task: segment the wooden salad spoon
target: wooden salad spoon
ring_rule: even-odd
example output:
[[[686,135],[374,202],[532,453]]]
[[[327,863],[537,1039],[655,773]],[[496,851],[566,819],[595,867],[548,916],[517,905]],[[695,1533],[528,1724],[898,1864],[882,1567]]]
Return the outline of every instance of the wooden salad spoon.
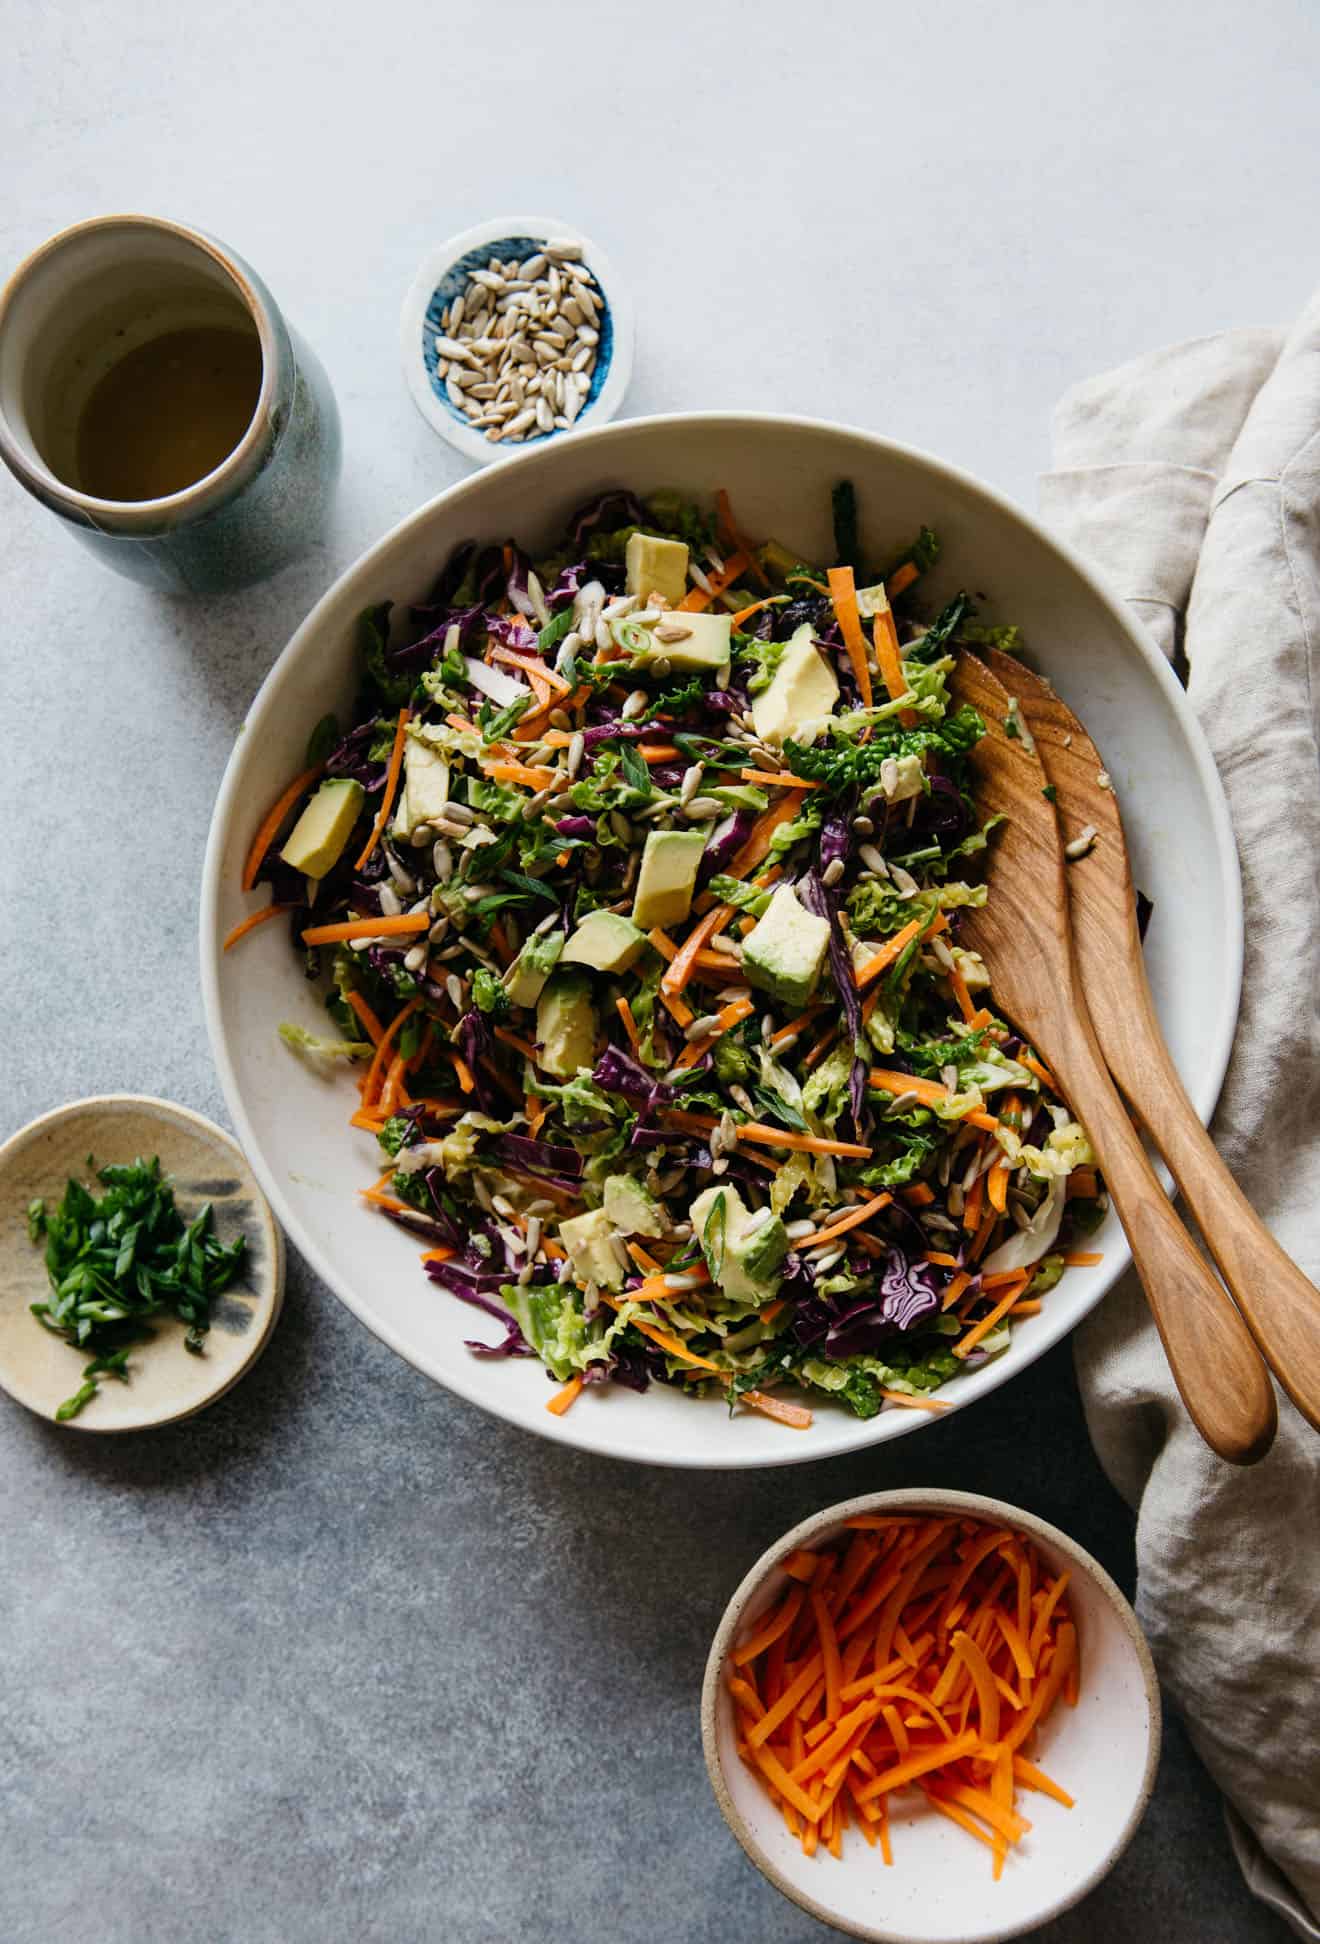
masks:
[[[1267,1371],[1240,1314],[1183,1227],[1161,1187],[1106,1068],[1090,1020],[1072,950],[1063,842],[1042,761],[1028,742],[1006,733],[1013,697],[981,661],[963,654],[951,683],[958,700],[978,709],[987,731],[971,753],[981,811],[1006,819],[991,840],[987,904],[962,913],[961,941],[982,954],[998,1005],[1043,1057],[1088,1134],[1125,1232],[1178,1389],[1193,1422],[1207,1444],[1230,1463],[1252,1464],[1268,1451],[1277,1425],[1275,1398]]]
[[[1257,1344],[1288,1396],[1312,1426],[1320,1430],[1320,1293],[1269,1233],[1230,1173],[1188,1098],[1157,1021],[1145,967],[1129,861],[1115,792],[1099,783],[1104,763],[1083,726],[1044,679],[994,650],[986,659],[1004,688],[1017,697],[1019,709],[1053,786],[1064,842],[1080,844],[1088,827],[1097,834],[1089,851],[1068,864],[1067,877],[1074,955],[1097,1039],[1111,1074],[1167,1163],[1188,1208]]]

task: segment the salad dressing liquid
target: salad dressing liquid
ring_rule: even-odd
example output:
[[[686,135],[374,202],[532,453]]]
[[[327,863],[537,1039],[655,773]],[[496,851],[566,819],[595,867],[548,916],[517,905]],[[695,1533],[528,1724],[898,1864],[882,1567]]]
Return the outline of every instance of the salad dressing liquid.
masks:
[[[238,446],[253,418],[262,382],[262,353],[256,333],[211,324],[175,329],[137,346],[110,368],[91,391],[77,431],[77,482],[83,491],[103,499],[125,502],[149,500],[180,492],[213,471]]]

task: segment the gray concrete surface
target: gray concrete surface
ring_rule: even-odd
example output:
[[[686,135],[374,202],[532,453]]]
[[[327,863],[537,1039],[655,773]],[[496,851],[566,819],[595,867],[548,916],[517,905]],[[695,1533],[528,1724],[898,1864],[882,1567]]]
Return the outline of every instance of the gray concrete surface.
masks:
[[[1030,503],[1054,397],[1071,380],[1166,338],[1292,314],[1316,274],[1295,248],[1320,218],[1320,176],[1301,169],[1320,25],[1284,0],[1116,0],[1104,13],[1032,2],[1005,9],[679,1],[639,23],[593,0],[472,10],[222,0],[208,8],[7,2],[0,102],[0,259],[6,269],[51,230],[87,214],[134,207],[201,223],[245,252],[325,359],[343,407],[348,466],[334,531],[319,554],[263,589],[196,607],[115,581],[0,478],[0,992],[0,1133],[67,1097],[118,1088],[161,1093],[224,1119],[201,1021],[194,937],[197,877],[212,799],[249,696],[310,601],[369,540],[463,470],[416,417],[396,370],[396,308],[424,247],[488,213],[546,208],[598,236],[643,296],[632,411],[762,405],[855,420],[945,453]],[[764,1544],[806,1511],[857,1490],[906,1482],[981,1487],[1058,1520],[1130,1584],[1130,1522],[1089,1455],[1066,1347],[973,1411],[877,1455],[754,1477],[661,1475],[560,1454],[444,1395],[379,1345],[294,1261],[280,1330],[251,1379],[193,1424],[112,1446],[55,1431],[0,1400],[0,1944],[85,1936],[104,1944],[506,1944],[788,1944],[823,1932],[763,1884],[722,1827],[700,1761],[696,1697],[708,1639],[728,1594]],[[1287,1933],[1239,1884],[1209,1782],[1171,1721],[1157,1794],[1131,1850],[1104,1887],[1041,1936],[1055,1944],[1158,1934],[1164,1944],[1277,1944]]]

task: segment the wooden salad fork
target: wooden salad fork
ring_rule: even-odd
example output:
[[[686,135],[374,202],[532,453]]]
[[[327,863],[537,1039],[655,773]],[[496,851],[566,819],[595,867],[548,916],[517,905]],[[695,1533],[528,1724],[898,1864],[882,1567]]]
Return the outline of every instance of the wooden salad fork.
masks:
[[[1088,828],[1097,834],[1091,848],[1066,867],[1073,949],[1095,1034],[1112,1076],[1167,1163],[1198,1228],[1257,1344],[1286,1393],[1312,1426],[1320,1430],[1320,1293],[1274,1240],[1226,1167],[1188,1098],[1157,1022],[1145,968],[1129,862],[1116,796],[1098,782],[1103,762],[1083,726],[1043,678],[993,650],[987,660],[999,682],[1018,700],[1019,709],[1053,786],[1064,841],[1079,845]]]
[[[1266,1453],[1277,1429],[1275,1399],[1267,1371],[1239,1312],[1182,1225],[1159,1183],[1105,1065],[1086,1006],[1071,941],[1064,846],[1043,763],[1028,742],[1005,731],[1013,707],[1011,694],[979,659],[963,654],[951,683],[958,700],[978,709],[988,731],[972,752],[978,802],[985,813],[1005,818],[991,840],[988,903],[962,913],[961,940],[983,957],[998,1005],[1045,1060],[1088,1134],[1125,1232],[1178,1389],[1192,1420],[1206,1443],[1224,1459],[1245,1466]]]

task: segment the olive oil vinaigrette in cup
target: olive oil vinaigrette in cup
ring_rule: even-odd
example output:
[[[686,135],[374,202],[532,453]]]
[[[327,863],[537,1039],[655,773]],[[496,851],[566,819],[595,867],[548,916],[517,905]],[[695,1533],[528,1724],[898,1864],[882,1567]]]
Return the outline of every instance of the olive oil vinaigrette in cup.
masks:
[[[210,592],[255,582],[304,552],[321,537],[339,469],[339,418],[327,378],[258,277],[234,252],[198,231],[152,217],[118,216],[93,220],[61,233],[27,258],[0,295],[0,455],[22,485],[117,570],[165,591]]]

